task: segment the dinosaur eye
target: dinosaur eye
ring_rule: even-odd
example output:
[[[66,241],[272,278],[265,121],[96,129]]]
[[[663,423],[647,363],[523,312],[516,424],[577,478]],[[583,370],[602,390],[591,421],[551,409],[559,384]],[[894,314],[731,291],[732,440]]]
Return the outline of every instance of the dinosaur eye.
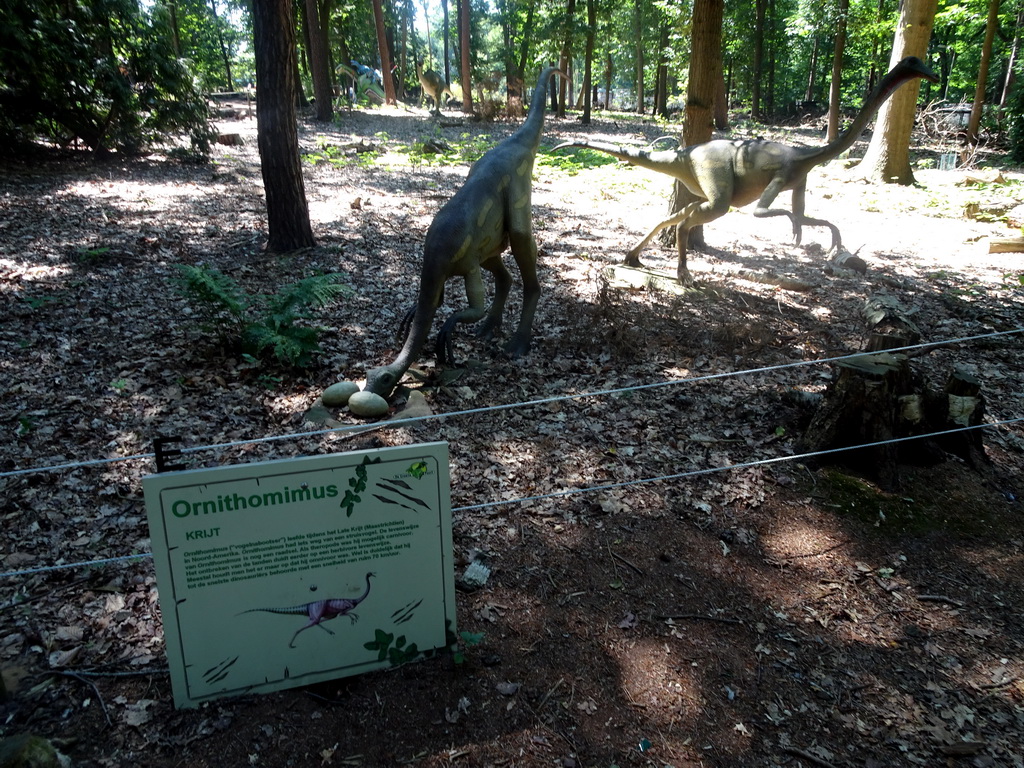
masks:
[[[309,586],[309,590],[310,592],[314,592],[318,590],[318,586],[314,584]]]

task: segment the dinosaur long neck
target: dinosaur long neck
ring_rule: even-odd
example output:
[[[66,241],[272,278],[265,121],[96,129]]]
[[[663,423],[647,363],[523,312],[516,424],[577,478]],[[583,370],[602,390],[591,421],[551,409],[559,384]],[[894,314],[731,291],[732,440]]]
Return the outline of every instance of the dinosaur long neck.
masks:
[[[853,145],[861,133],[883,104],[900,86],[909,80],[922,77],[920,72],[904,68],[898,65],[883,77],[867,97],[860,110],[848,128],[834,140],[804,158],[815,165],[827,162],[837,157]]]
[[[356,603],[362,602],[368,595],[370,591],[370,579],[372,574],[368,573],[366,576],[366,583],[364,591],[359,597],[355,599]]]
[[[539,144],[541,133],[543,127],[548,85],[551,77],[556,72],[561,73],[557,68],[548,66],[542,71],[533,95],[528,115],[526,120],[516,133],[521,136],[527,138],[534,147]]]

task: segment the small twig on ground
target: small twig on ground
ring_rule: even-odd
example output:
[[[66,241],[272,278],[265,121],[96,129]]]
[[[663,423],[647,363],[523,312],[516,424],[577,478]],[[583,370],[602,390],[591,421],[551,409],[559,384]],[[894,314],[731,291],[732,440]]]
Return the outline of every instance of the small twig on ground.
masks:
[[[101,693],[95,683],[91,680],[87,679],[80,674],[75,672],[54,670],[50,670],[54,674],[73,679],[90,686],[93,690],[108,726],[113,728],[113,723],[110,717]]]
[[[681,614],[677,615],[666,615],[656,617],[660,620],[699,620],[741,625],[744,623],[742,620],[725,617],[720,617],[707,615],[693,614]]]
[[[788,754],[801,758],[824,768],[834,768],[833,764],[809,752],[799,749],[791,747],[783,747],[783,751]]]
[[[918,595],[916,596],[919,601],[935,602],[944,603],[961,609],[965,604],[961,602],[943,595]]]
[[[629,567],[633,570],[639,575],[643,576],[647,574],[640,568],[625,558],[615,552],[610,550],[612,556],[620,561]]]

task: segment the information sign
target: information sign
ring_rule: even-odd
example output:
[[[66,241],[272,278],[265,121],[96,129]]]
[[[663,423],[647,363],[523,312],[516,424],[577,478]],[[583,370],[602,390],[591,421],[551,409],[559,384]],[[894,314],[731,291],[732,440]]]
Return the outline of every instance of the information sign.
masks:
[[[187,708],[221,696],[274,691],[404,663],[449,646],[456,635],[447,443],[427,444],[152,475],[143,479],[175,705]]]

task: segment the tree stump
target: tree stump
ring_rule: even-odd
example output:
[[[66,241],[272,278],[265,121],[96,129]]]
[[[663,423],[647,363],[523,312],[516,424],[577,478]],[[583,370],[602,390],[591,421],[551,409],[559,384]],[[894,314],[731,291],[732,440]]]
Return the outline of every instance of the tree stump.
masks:
[[[801,452],[820,452],[860,445],[871,446],[850,454],[865,462],[882,487],[891,490],[899,488],[899,463],[935,463],[944,459],[949,452],[959,456],[979,470],[986,460],[979,430],[959,431],[932,439],[890,442],[894,439],[979,425],[984,417],[984,404],[980,382],[959,368],[950,375],[942,392],[934,392],[913,372],[908,355],[893,350],[914,345],[920,341],[920,332],[900,305],[890,297],[878,296],[866,301],[864,312],[870,331],[864,354],[837,363],[838,373],[814,414],[801,440]]]

